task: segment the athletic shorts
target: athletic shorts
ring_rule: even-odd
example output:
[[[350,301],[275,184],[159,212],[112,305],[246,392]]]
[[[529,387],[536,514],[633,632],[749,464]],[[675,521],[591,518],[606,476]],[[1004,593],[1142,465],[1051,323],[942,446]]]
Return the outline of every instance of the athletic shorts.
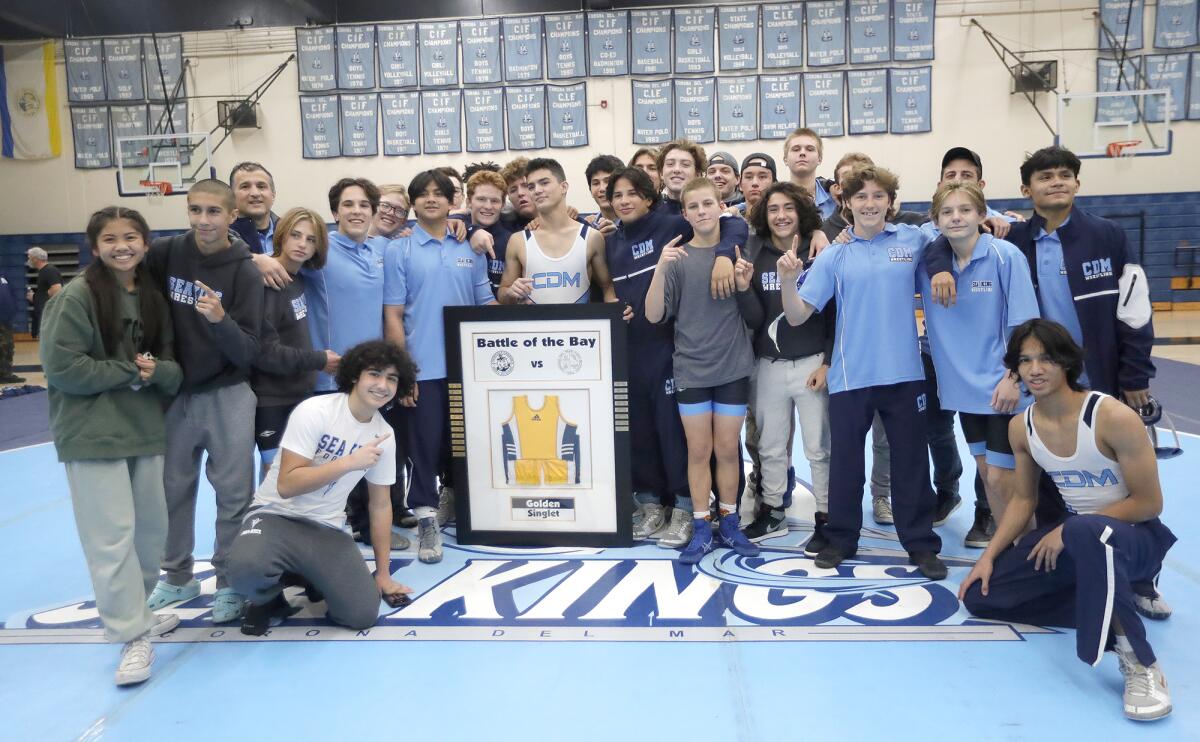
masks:
[[[972,455],[977,456],[983,455],[988,465],[1011,470],[1015,469],[1015,460],[1008,436],[1008,427],[1013,415],[995,414],[988,415],[959,412],[960,423]]]
[[[688,416],[704,414],[713,414],[731,416],[745,416],[750,396],[750,381],[748,376],[714,387],[677,388],[675,396],[681,416]]]
[[[255,421],[255,441],[261,455],[272,452],[271,456],[265,458],[272,461],[274,452],[279,448],[284,430],[289,417],[296,405],[291,405],[269,406],[261,406],[256,408]]]

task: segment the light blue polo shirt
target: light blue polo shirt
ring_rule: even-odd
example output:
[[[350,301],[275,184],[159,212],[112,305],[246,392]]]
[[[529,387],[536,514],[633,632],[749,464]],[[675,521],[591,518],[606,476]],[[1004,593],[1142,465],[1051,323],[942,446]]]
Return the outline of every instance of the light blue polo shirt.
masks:
[[[442,379],[447,376],[443,316],[443,307],[481,305],[494,302],[487,273],[487,255],[477,255],[468,244],[447,236],[440,240],[430,236],[419,224],[413,227],[411,235],[391,241],[387,246],[385,264],[385,283],[383,304],[389,306],[403,305],[406,348],[420,369],[416,378],[420,381]]]
[[[1040,316],[1027,260],[1015,245],[985,233],[978,238],[970,263],[960,269],[957,258],[953,259],[952,271],[957,283],[957,302],[949,308],[923,298],[927,330],[937,374],[939,400],[943,409],[983,415],[997,414],[990,404],[993,390],[1006,373],[1003,362],[1011,329],[1026,321]],[[922,296],[931,297],[931,280],[923,269],[917,275]]]
[[[870,240],[861,239],[851,230],[849,243],[831,245],[819,254],[799,289],[799,297],[820,311],[832,297],[837,301],[836,331],[831,367],[827,377],[830,393],[923,380],[924,372],[919,353],[913,302],[915,276],[928,240],[916,226],[887,224],[884,230]]]
[[[1083,348],[1082,330],[1078,317],[1066,270],[1062,242],[1056,231],[1048,234],[1043,227],[1036,238],[1038,289],[1042,316],[1063,325],[1078,345]],[[1087,385],[1086,369],[1080,377],[1080,382]],[[1069,223],[1069,217],[1060,227]]]
[[[260,242],[261,252],[267,255],[272,255],[274,251],[273,238],[276,230],[277,220],[270,219],[268,229],[264,232],[256,230],[258,234]]]
[[[303,270],[306,279],[305,296],[309,314],[308,319],[309,330],[314,349],[330,349],[340,354],[363,341],[381,339],[383,335],[382,307],[384,284],[384,252],[387,242],[385,238],[369,237],[364,243],[357,243],[335,229],[329,233],[329,246],[325,266],[319,271]],[[335,390],[336,386],[333,376],[320,372],[315,389],[319,391]]]
[[[818,179],[815,183],[814,203],[821,213],[823,220],[831,217],[838,209],[836,202],[823,186]]]

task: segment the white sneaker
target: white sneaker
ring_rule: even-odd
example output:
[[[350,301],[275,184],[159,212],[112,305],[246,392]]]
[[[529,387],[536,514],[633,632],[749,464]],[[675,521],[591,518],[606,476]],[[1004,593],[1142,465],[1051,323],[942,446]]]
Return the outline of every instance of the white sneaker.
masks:
[[[658,540],[658,546],[665,548],[681,548],[691,542],[693,531],[693,514],[681,508],[676,507],[672,509],[672,513],[665,532]]]
[[[1153,620],[1165,620],[1171,617],[1172,610],[1159,593],[1152,597],[1143,596],[1135,593],[1134,598],[1134,605],[1136,612],[1146,618]]]
[[[633,535],[634,540],[645,540],[662,528],[666,520],[664,507],[657,503],[649,503],[642,505],[641,518],[635,517]]]
[[[178,615],[170,613],[164,614],[155,614],[155,619],[154,623],[149,630],[149,636],[155,637],[160,636],[173,630],[179,625],[180,619]]]
[[[880,525],[892,525],[894,522],[892,510],[889,497],[872,497],[873,520]]]
[[[1127,718],[1139,721],[1149,721],[1162,718],[1170,714],[1173,709],[1166,680],[1157,662],[1149,667],[1141,665],[1132,651],[1123,651],[1119,647],[1116,651],[1121,671],[1124,676],[1125,684],[1123,696],[1124,712]]]
[[[122,651],[121,661],[115,673],[115,683],[119,686],[131,685],[141,683],[149,679],[154,658],[154,652],[148,634],[125,644]]]

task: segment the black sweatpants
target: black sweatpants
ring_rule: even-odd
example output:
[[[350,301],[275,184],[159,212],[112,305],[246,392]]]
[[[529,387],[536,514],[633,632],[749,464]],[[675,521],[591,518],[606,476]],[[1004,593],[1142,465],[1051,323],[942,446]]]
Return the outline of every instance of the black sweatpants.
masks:
[[[687,463],[687,444],[675,398],[671,349],[650,349],[631,345],[629,399],[631,478],[634,493],[655,493],[664,506],[673,506],[677,495],[688,496]]]

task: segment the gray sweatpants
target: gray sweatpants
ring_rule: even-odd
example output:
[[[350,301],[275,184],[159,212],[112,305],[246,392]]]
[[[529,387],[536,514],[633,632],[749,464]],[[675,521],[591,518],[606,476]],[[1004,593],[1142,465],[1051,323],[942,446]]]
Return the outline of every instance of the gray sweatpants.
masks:
[[[280,581],[286,571],[303,577],[324,595],[329,619],[338,624],[359,630],[373,626],[379,616],[380,593],[352,536],[342,531],[307,519],[255,512],[248,515],[230,551],[228,572],[231,585],[254,605],[270,602],[282,589]]]
[[[870,479],[870,488],[872,497],[891,498],[890,446],[880,417],[878,412],[873,419],[871,431],[872,435],[872,467]]]
[[[163,456],[156,455],[120,459],[68,461],[65,465],[77,529],[95,592],[97,607],[108,641],[125,643],[145,635],[153,624],[154,616],[147,606],[147,600],[158,578],[158,564],[163,552],[167,527],[167,515],[163,491]]]
[[[204,473],[215,491],[217,508],[216,537],[212,562],[216,572],[218,589],[227,587],[226,564],[228,550],[236,536],[254,491],[254,417],[256,398],[246,382],[198,393],[180,393],[166,413],[167,439],[164,479],[168,516],[167,544],[162,566],[167,582],[178,587],[193,579],[196,503],[202,454],[209,453]]]

